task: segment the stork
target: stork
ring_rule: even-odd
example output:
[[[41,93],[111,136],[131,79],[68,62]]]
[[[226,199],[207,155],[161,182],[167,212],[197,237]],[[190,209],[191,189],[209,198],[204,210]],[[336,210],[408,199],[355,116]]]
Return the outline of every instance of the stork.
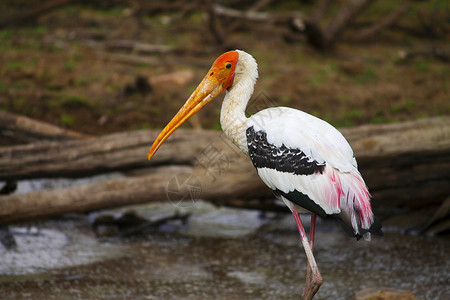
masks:
[[[337,218],[349,234],[359,239],[363,237],[369,241],[372,233],[382,236],[381,225],[374,217],[370,203],[370,195],[366,185],[357,167],[357,163],[350,145],[339,131],[325,121],[301,111],[285,107],[276,107],[265,109],[247,118],[245,113],[246,107],[251,96],[258,76],[257,63],[251,55],[241,50],[227,52],[218,57],[202,81],[179,111],[162,131],[154,142],[148,155],[150,160],[167,138],[184,122],[222,92],[226,91],[221,110],[220,121],[222,129],[230,140],[245,154],[249,156],[258,174],[266,185],[271,188],[277,198],[281,199],[291,211],[294,217],[308,261],[308,268],[303,295],[303,299],[312,299],[322,284],[322,278],[313,255],[316,216]],[[310,235],[309,241],[298,213],[304,210],[311,213]]]

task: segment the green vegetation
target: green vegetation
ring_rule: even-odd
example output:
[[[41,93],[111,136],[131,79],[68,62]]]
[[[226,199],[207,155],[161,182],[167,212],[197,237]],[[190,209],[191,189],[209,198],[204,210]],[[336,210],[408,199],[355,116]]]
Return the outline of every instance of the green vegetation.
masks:
[[[289,96],[285,95],[286,96],[282,96],[279,100],[278,98],[277,104],[280,106],[288,106],[292,101],[292,100]]]
[[[144,122],[140,124],[141,125],[136,128],[137,129],[152,129],[152,128],[151,124],[147,122]]]
[[[334,121],[333,124],[337,127],[350,127],[355,125],[359,123],[358,121],[363,117],[363,111],[359,109],[351,109],[353,110],[345,111],[339,114],[339,116],[338,120]]]
[[[74,68],[75,64],[73,60],[69,59],[64,63],[64,70],[70,72],[74,70]]]
[[[401,102],[392,103],[390,108],[390,112],[394,114],[396,113],[405,112],[409,112],[413,109],[415,104],[414,103],[412,100],[406,100],[405,102],[399,103]]]
[[[64,95],[61,100],[61,104],[66,107],[86,107],[91,108],[92,106],[91,102],[86,98],[82,96],[78,95]]]
[[[0,30],[0,41],[4,42],[7,41],[8,41],[13,37],[14,33],[13,29],[7,28]]]
[[[25,98],[21,97],[15,99],[13,105],[18,109],[26,109],[25,105],[26,103],[26,102]]]
[[[376,74],[374,70],[370,69],[368,69],[359,74],[355,75],[357,76],[352,77],[355,83],[363,85],[366,84],[373,84],[376,80]]]
[[[6,66],[7,69],[20,69],[24,67],[25,65],[26,64],[22,61],[11,61],[7,63]]]
[[[425,60],[421,59],[419,59],[414,63],[414,67],[415,71],[420,72],[428,72],[430,70],[430,66],[429,65]]]
[[[60,117],[60,119],[61,123],[65,125],[70,126],[74,124],[76,120],[75,121],[75,117],[67,114],[62,114]]]

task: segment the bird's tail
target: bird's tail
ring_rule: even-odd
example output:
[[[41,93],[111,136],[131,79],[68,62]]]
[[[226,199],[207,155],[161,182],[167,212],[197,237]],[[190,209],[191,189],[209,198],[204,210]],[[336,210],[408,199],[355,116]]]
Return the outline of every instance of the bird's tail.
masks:
[[[358,171],[347,173],[340,178],[344,195],[341,197],[340,206],[341,211],[338,215],[338,218],[343,222],[344,228],[349,233],[357,238],[359,241],[363,236],[365,240],[370,240],[371,236],[371,233],[382,236],[381,223],[377,220],[374,217],[370,203],[370,199],[371,197],[364,181]]]

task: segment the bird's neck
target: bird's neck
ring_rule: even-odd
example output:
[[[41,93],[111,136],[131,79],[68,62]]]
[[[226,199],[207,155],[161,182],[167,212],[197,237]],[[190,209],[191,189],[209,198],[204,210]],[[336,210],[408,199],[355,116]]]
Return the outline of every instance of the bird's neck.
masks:
[[[222,129],[227,136],[243,153],[247,154],[248,152],[246,136],[246,122],[248,119],[245,114],[246,107],[252,94],[256,78],[247,77],[239,78],[239,81],[228,90],[223,101],[220,120]]]

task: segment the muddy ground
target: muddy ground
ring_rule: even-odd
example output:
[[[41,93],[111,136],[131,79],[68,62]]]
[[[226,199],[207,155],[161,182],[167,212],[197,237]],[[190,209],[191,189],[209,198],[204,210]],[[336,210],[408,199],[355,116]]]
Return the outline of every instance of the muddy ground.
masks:
[[[217,56],[226,50],[218,46],[207,24],[207,15],[200,9],[182,17],[178,11],[158,11],[150,15],[133,13],[131,7],[124,5],[100,7],[85,5],[69,5],[43,15],[34,25],[0,29],[0,109],[24,115],[94,135],[140,128],[161,128],[185,101]],[[260,77],[253,99],[270,99],[264,104],[289,106],[304,110],[326,120],[339,128],[369,123],[383,123],[450,114],[449,92],[450,70],[448,62],[432,54],[419,54],[405,61],[401,58],[407,53],[421,51],[436,47],[444,49],[449,46],[447,11],[441,0],[430,3],[416,3],[394,28],[383,31],[373,40],[365,43],[339,42],[332,51],[319,51],[311,47],[301,35],[296,36],[297,40],[286,42],[286,36],[293,34],[287,26],[253,23],[245,24],[227,35],[228,47],[246,50],[254,56],[259,64]],[[125,40],[155,45],[163,45],[179,51],[165,54],[152,54],[118,49],[111,46]],[[198,127],[220,129],[218,117],[221,103],[219,98],[204,109],[194,123]],[[361,25],[389,12],[392,8],[388,1],[382,1],[367,10],[358,20]],[[298,10],[307,13],[313,9],[312,4],[284,2],[279,5],[268,6],[267,11],[283,11]],[[189,72],[177,76],[181,82],[146,86],[146,82],[161,75],[182,70]],[[436,20],[436,34],[427,34],[419,15],[427,25],[433,16]],[[4,14],[15,11],[4,2]],[[226,29],[231,21],[224,20],[221,25]],[[262,108],[256,105],[249,112]]]

